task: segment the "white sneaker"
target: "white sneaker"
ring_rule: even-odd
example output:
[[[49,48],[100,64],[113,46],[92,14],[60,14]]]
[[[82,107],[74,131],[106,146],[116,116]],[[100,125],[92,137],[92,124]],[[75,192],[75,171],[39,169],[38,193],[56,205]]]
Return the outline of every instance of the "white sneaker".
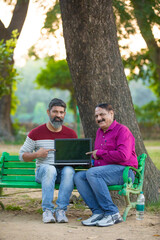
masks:
[[[55,214],[56,218],[56,221],[59,223],[68,223],[68,219],[65,214],[65,211],[61,209],[60,210],[56,210]]]
[[[112,225],[122,222],[123,220],[120,214],[119,215],[119,211],[118,213],[111,215],[105,216],[99,221],[98,221],[96,225],[102,227],[112,226]]]
[[[83,221],[82,222],[83,225],[88,226],[96,226],[96,223],[102,219],[104,215],[105,214],[93,214],[91,217]]]
[[[43,222],[46,223],[55,223],[55,219],[51,210],[46,209],[43,213]]]
[[[112,218],[115,224],[122,222],[123,222],[123,218],[121,216],[119,212],[117,213],[112,215]]]

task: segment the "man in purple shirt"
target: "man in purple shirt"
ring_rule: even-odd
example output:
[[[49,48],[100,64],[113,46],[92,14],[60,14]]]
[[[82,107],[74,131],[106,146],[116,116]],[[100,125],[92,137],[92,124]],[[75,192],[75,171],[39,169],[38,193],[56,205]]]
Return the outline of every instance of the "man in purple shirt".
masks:
[[[134,137],[130,131],[127,127],[119,123],[114,120],[114,112],[112,106],[109,104],[103,103],[96,106],[95,111],[95,120],[99,127],[97,131],[95,142],[95,147],[92,156],[94,160],[94,167],[93,167],[86,171],[81,171],[77,173],[74,178],[77,188],[82,197],[92,212],[92,216],[86,220],[82,221],[82,224],[86,226],[110,226],[114,224],[119,223],[123,221],[121,216],[117,207],[113,202],[111,197],[107,186],[112,185],[119,185],[123,184],[123,171],[126,166],[132,166],[136,168],[138,167],[138,163],[137,158],[135,151],[135,141]],[[134,174],[131,169],[129,172],[129,177],[131,177],[134,183]]]

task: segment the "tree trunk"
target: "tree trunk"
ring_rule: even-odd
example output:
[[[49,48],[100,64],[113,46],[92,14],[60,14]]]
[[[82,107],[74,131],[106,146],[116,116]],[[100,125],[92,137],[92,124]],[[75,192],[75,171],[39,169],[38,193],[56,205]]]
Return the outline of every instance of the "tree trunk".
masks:
[[[95,106],[100,103],[104,102],[111,103],[115,111],[115,117],[117,121],[129,127],[136,139],[136,151],[137,155],[141,154],[146,151],[136,119],[128,84],[126,79],[118,45],[115,21],[112,6],[112,0],[91,0],[74,0],[70,1],[66,0],[60,0],[60,4],[62,16],[63,30],[67,55],[67,59],[71,74],[84,131],[86,137],[92,137],[94,141],[97,128],[95,124],[94,114]],[[148,156],[146,163],[145,173],[144,190],[147,201],[154,201],[158,199],[159,173],[152,161]]]
[[[11,140],[12,142],[13,138],[13,131],[11,121],[10,115],[11,101],[11,95],[7,95],[3,96],[0,100],[0,140]]]
[[[0,40],[4,39],[4,41],[5,41],[11,38],[12,31],[16,29],[18,29],[19,34],[20,34],[26,17],[29,3],[29,0],[23,1],[19,1],[17,0],[11,21],[8,27],[9,28],[5,28],[4,24],[3,24],[0,19]],[[0,100],[0,141],[1,139],[8,140],[13,140],[13,133],[12,124],[10,116],[11,106],[11,93],[8,95],[4,95]],[[0,73],[1,74],[3,75],[8,74],[7,69],[6,72]],[[12,65],[14,61],[12,57],[11,62]],[[10,87],[10,88],[12,92],[12,84]]]

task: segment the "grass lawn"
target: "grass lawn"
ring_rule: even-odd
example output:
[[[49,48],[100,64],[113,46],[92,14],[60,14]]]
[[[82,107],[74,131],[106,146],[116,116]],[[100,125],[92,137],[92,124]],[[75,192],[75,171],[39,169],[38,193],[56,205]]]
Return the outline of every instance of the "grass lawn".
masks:
[[[160,140],[144,140],[144,143],[146,148],[149,147],[160,147]]]
[[[149,155],[157,168],[160,170],[160,141],[156,140],[157,141],[151,140],[147,141],[144,141],[145,146]]]
[[[160,148],[159,150],[155,150],[147,149],[147,146],[146,148],[150,157],[154,163],[156,167],[160,170]]]

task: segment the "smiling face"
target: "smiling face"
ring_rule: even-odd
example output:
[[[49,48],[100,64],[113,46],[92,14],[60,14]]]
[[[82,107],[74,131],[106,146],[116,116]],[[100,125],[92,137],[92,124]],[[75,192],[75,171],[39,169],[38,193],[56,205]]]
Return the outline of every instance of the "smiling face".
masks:
[[[66,113],[64,107],[58,106],[53,106],[50,111],[48,109],[47,111],[50,121],[51,125],[56,129],[60,128],[62,126],[64,118]]]
[[[113,110],[108,111],[104,108],[96,107],[95,112],[95,120],[99,127],[105,132],[109,127],[112,123],[114,119],[114,114]]]

